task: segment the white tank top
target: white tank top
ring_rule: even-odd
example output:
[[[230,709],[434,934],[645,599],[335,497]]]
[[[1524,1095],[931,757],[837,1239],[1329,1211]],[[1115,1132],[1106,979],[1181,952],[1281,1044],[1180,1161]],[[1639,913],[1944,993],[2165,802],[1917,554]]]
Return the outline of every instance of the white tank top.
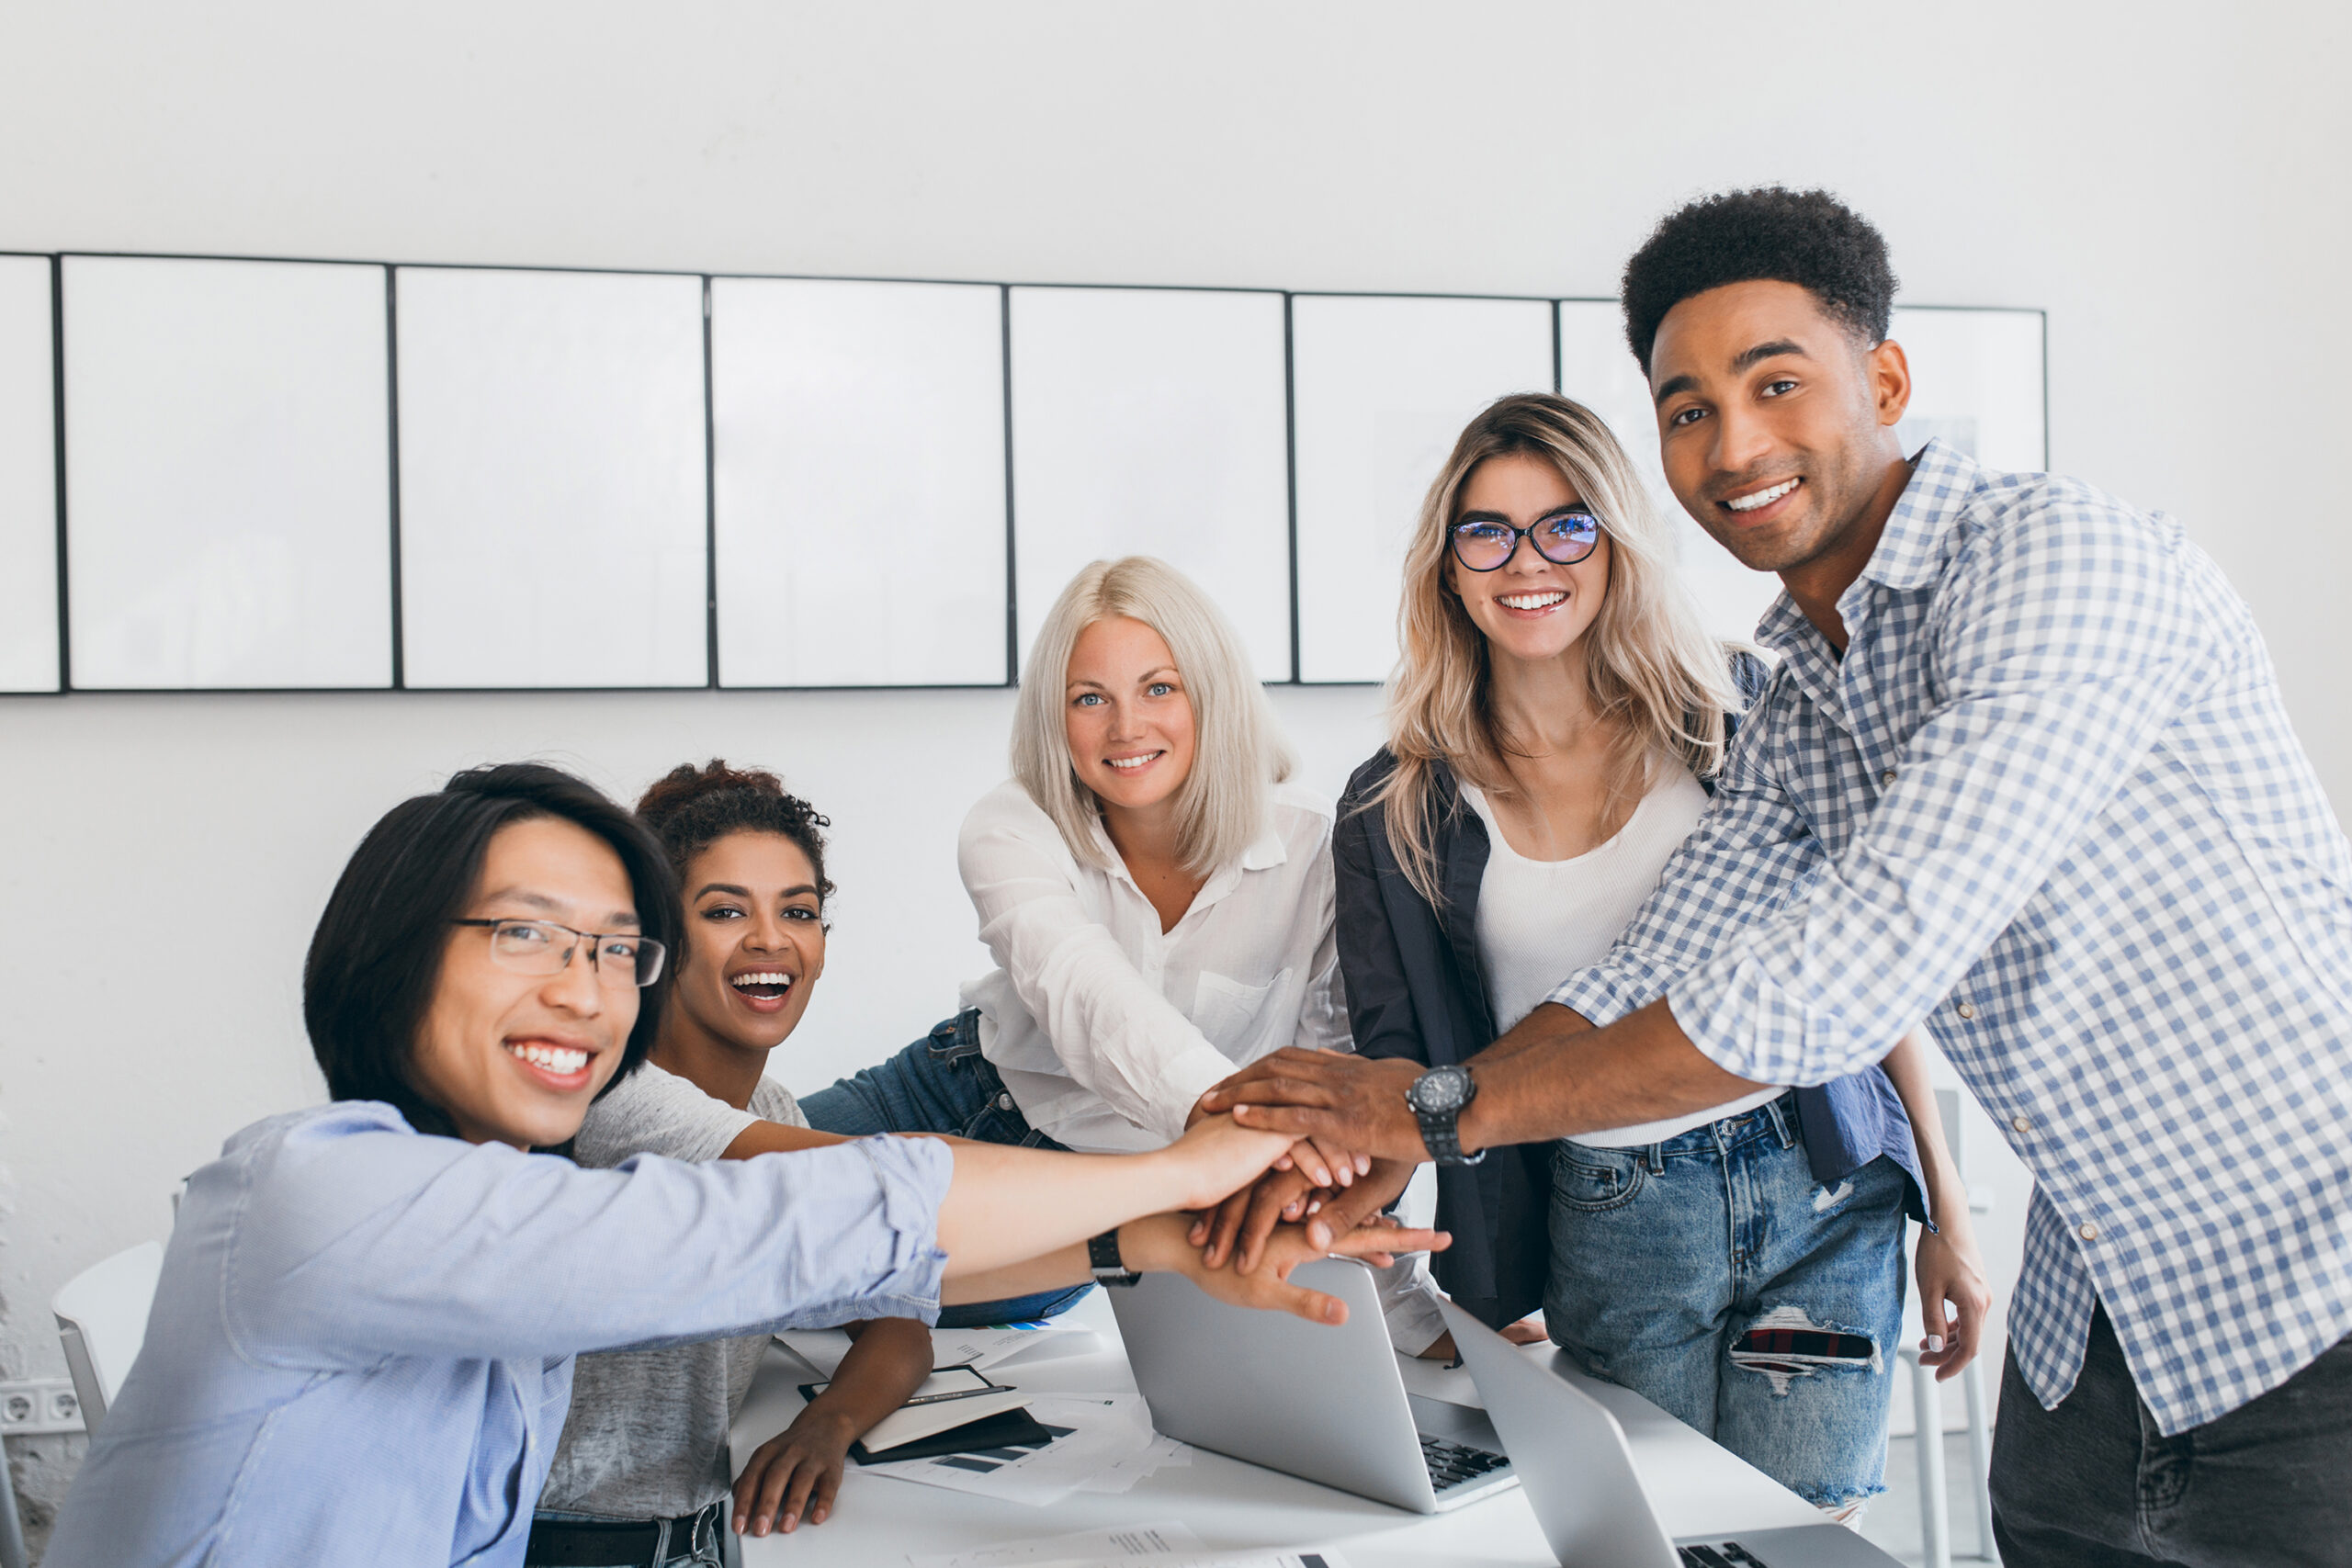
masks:
[[[1476,937],[1496,1026],[1506,1031],[1526,1017],[1565,977],[1601,960],[1657,885],[1667,861],[1696,825],[1709,800],[1703,789],[1685,768],[1662,763],[1658,781],[1615,835],[1581,855],[1560,861],[1532,860],[1510,848],[1483,793],[1465,783],[1459,789],[1486,824],[1491,847],[1478,897]],[[1767,1102],[1783,1091],[1770,1086],[1722,1106],[1658,1122],[1580,1134],[1575,1141],[1594,1147],[1643,1147]]]

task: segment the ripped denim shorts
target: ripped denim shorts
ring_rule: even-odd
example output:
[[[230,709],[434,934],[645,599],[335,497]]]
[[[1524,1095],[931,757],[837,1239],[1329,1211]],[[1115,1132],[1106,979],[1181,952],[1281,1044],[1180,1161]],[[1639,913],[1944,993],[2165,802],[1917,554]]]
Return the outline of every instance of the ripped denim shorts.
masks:
[[[1827,1190],[1814,1180],[1791,1095],[1647,1147],[1603,1150],[1564,1140],[1555,1145],[1550,1224],[1553,1264],[1544,1308],[1550,1336],[1592,1373],[1634,1390],[1819,1506],[1835,1508],[1883,1491],[1888,1412],[1905,1292],[1904,1172],[1883,1156]]]

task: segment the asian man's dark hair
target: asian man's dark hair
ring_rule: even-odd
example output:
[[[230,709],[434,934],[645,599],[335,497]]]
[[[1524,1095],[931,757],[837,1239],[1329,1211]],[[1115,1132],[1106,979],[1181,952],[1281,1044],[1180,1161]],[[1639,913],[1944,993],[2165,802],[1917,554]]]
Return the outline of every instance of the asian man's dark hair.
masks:
[[[1825,191],[1772,186],[1723,193],[1690,203],[1665,218],[1626,264],[1621,289],[1628,343],[1646,376],[1656,334],[1664,317],[1680,301],[1719,287],[1756,280],[1783,281],[1804,288],[1865,346],[1874,346],[1888,335],[1893,298],[1898,286],[1883,239],[1871,223]]]
[[[510,763],[459,772],[435,794],[415,796],[393,807],[368,831],[339,878],[313,934],[304,970],[304,1021],[333,1100],[375,1100],[391,1104],[420,1132],[453,1135],[456,1129],[445,1112],[421,1097],[411,1071],[420,1027],[432,1003],[453,919],[464,916],[493,835],[507,824],[548,817],[570,821],[605,841],[618,856],[629,878],[643,934],[675,952],[681,917],[674,880],[660,845],[634,817],[586,783],[560,770],[537,763]],[[639,1014],[608,1090],[644,1061],[657,1035],[670,976],[641,991]]]

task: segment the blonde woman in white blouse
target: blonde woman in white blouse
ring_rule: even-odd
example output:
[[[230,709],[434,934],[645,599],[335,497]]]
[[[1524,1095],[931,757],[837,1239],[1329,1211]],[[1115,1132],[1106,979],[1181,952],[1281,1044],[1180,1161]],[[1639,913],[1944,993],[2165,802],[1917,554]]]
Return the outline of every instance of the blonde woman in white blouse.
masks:
[[[1283,1046],[1351,1049],[1335,948],[1330,805],[1289,780],[1295,765],[1236,632],[1195,583],[1152,557],[1091,563],[1064,590],[1037,634],[1021,688],[1011,750],[1013,775],[973,807],[959,835],[959,867],[997,968],[963,987],[960,1012],[896,1055],[801,1101],[812,1126],[837,1133],[936,1132],[1001,1143],[1094,1151],[1144,1150],[1171,1143],[1196,1115],[1200,1094],[1238,1067]],[[1398,1287],[1388,1317],[1400,1344],[1419,1350],[1443,1327],[1417,1292]],[[1069,1306],[1080,1291],[961,1309],[967,1322],[1045,1315]],[[1319,1188],[1351,1182],[1358,1168],[1302,1143],[1292,1156]]]

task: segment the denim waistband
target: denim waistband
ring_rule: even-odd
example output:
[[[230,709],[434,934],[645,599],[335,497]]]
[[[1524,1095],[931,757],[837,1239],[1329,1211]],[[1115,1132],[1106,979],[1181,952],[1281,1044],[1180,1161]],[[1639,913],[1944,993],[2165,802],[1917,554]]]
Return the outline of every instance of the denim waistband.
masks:
[[[1797,1109],[1794,1089],[1732,1116],[1699,1125],[1657,1144],[1615,1148],[1605,1152],[1639,1156],[1654,1173],[1662,1170],[1664,1159],[1734,1149],[1768,1139],[1778,1142],[1783,1149],[1802,1149],[1802,1135]]]
[[[967,1008],[933,1027],[927,1036],[929,1049],[934,1057],[947,1062],[979,1055],[981,1045],[978,1025],[980,1016],[978,1008]]]

